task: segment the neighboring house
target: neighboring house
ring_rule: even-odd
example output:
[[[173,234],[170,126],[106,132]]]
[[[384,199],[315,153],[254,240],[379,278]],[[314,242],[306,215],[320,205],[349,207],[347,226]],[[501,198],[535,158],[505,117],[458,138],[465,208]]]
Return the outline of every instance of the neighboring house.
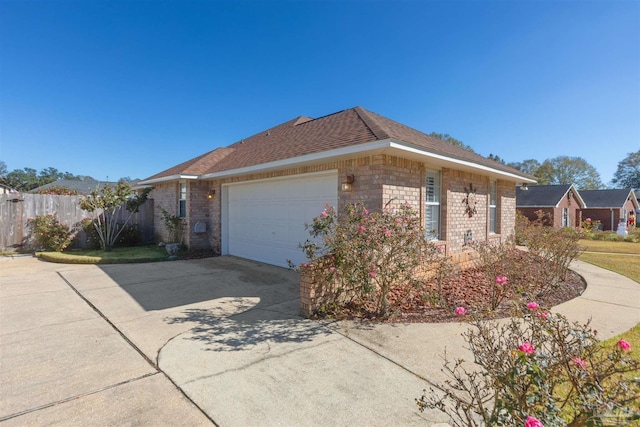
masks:
[[[6,184],[2,183],[0,183],[0,194],[8,194],[13,192],[16,190],[12,190],[10,186]]]
[[[106,184],[114,185],[114,182],[98,181],[88,176],[84,176],[80,179],[72,180],[58,180],[31,190],[29,193],[40,193],[44,192],[48,189],[55,188],[64,188],[69,190],[73,193],[82,194],[88,194],[92,191],[101,188]]]
[[[427,233],[445,247],[448,254],[460,253],[469,241],[505,240],[515,232],[516,183],[534,183],[535,178],[505,165],[460,148],[362,108],[357,107],[315,119],[301,116],[223,148],[219,148],[140,181],[138,185],[152,185],[158,237],[165,240],[168,234],[162,227],[161,208],[184,219],[186,227],[184,242],[190,249],[211,248],[219,252],[286,267],[288,258],[297,264],[306,260],[298,245],[310,237],[304,226],[323,211],[325,203],[341,209],[347,204],[362,201],[371,210],[408,203],[420,213]]]
[[[586,204],[586,208],[582,210],[582,219],[590,218],[593,221],[600,221],[605,231],[609,230],[616,231],[620,220],[628,221],[631,215],[634,217],[634,224],[636,217],[634,214],[639,208],[638,200],[633,190],[629,189],[611,189],[607,190],[583,190],[580,192]]]
[[[521,186],[517,188],[516,195],[516,209],[531,221],[538,219],[538,210],[546,214],[554,227],[578,227],[581,223],[580,214],[581,210],[586,206],[581,195],[572,184],[565,184],[561,185],[547,185]]]

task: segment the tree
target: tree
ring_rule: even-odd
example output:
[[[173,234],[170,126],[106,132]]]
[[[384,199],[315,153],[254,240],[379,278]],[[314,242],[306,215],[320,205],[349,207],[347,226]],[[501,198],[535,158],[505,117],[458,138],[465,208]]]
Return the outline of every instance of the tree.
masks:
[[[528,159],[521,162],[512,162],[507,165],[517,169],[524,173],[536,176],[537,172],[541,165],[540,162],[534,159]]]
[[[506,164],[506,163],[500,156],[496,155],[495,155],[491,153],[487,158],[493,160],[502,164]]]
[[[475,152],[472,148],[461,141],[453,137],[448,134],[442,134],[434,132],[433,132],[428,135],[435,138],[436,138],[449,143],[453,145],[464,149],[471,152]]]
[[[4,179],[6,176],[8,172],[7,166],[5,162],[4,161],[0,161],[0,179]]]
[[[43,169],[39,172],[35,169],[26,167],[23,169],[17,169],[7,173],[4,179],[9,186],[19,191],[29,191],[40,186],[62,179],[79,179],[80,177],[67,172],[59,172],[56,168],[50,167]]]
[[[618,163],[617,169],[611,182],[612,186],[619,188],[623,188],[640,189],[640,151],[628,153],[627,157]]]
[[[132,217],[146,201],[151,188],[144,189],[140,194],[136,194],[126,182],[121,180],[114,186],[106,184],[101,188],[94,190],[88,195],[82,198],[79,203],[80,208],[87,211],[91,214],[93,224],[98,234],[102,248],[106,251],[110,251]],[[120,223],[117,222],[118,214],[124,207],[129,213],[124,222]]]
[[[538,179],[538,183],[542,185],[567,184],[573,184],[580,190],[586,190],[599,189],[604,186],[596,169],[580,157],[559,156],[555,158],[545,160],[538,169],[535,174]]]

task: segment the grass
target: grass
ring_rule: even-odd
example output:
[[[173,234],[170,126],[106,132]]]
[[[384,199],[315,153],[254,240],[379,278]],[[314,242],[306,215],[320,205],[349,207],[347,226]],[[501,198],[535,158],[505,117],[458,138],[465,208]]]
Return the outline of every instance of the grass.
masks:
[[[108,252],[101,250],[87,250],[59,253],[61,252],[37,252],[36,256],[43,260],[56,263],[77,264],[108,264],[131,263],[166,261],[168,257],[166,250],[162,247],[152,246],[139,246],[135,247],[116,248]]]
[[[602,253],[583,253],[578,259],[606,269],[613,271],[630,278],[640,285],[640,245],[634,243],[624,242],[613,242],[582,240],[579,242],[588,247],[587,251],[600,252]],[[619,340],[623,339],[627,341],[631,344],[631,357],[640,361],[640,324],[636,324],[631,330],[602,342],[602,345],[606,348],[612,348]],[[624,376],[628,379],[631,379],[640,377],[640,371],[629,372]],[[640,412],[640,404],[635,404],[633,407]],[[635,421],[631,425],[638,426],[640,423]],[[620,254],[635,254],[633,255],[618,255]]]
[[[640,255],[640,244],[631,242],[617,241],[591,240],[587,239],[583,239],[578,242],[579,244],[585,247],[587,252],[621,253],[624,254],[633,254]]]

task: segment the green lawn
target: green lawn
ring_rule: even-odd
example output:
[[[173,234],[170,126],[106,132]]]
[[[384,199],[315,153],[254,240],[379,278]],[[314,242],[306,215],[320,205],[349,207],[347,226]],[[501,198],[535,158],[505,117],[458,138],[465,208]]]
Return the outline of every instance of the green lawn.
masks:
[[[135,247],[115,248],[111,251],[93,250],[74,251],[61,253],[59,252],[40,252],[36,253],[37,257],[43,260],[51,262],[73,264],[107,264],[148,262],[165,261],[169,258],[165,248],[154,246],[139,246]]]
[[[627,254],[635,254],[640,255],[640,244],[631,242],[625,242],[597,240],[582,239],[578,243],[585,247],[588,252],[622,253]]]
[[[583,253],[578,259],[618,273],[638,282],[638,286],[640,286],[640,254],[640,245],[636,243],[595,241],[586,240],[580,242],[589,248],[588,251],[601,252],[603,253]],[[604,341],[602,345],[608,348],[612,347],[621,339],[628,341],[631,345],[631,354],[633,358],[640,360],[640,324],[638,324],[630,330],[617,336]],[[627,378],[636,378],[640,377],[640,372],[636,371],[626,374]],[[640,422],[633,422],[631,425],[638,426]],[[619,254],[635,254],[633,255],[617,255]],[[636,406],[639,411],[640,407]]]

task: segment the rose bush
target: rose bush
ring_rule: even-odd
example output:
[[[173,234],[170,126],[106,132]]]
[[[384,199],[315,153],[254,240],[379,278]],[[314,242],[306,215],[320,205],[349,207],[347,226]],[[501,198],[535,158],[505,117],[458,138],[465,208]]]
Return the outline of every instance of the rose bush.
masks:
[[[76,233],[76,228],[72,229],[68,226],[60,222],[54,214],[38,215],[37,217],[28,219],[27,223],[39,243],[43,248],[57,252],[62,252],[70,245]]]
[[[309,260],[309,268],[313,268],[316,279],[333,286],[334,292],[331,303],[336,305],[347,304],[355,305],[364,312],[383,317],[389,314],[388,294],[392,286],[412,286],[419,283],[416,273],[417,267],[427,265],[439,265],[444,256],[437,246],[427,241],[417,212],[407,204],[402,205],[397,208],[386,208],[380,211],[371,212],[361,203],[346,206],[340,218],[334,208],[329,206],[307,226],[311,238],[300,245]]]
[[[526,310],[518,313],[506,323],[489,322],[476,320],[471,323],[473,328],[463,334],[474,356],[474,366],[461,359],[452,361],[445,357],[444,371],[448,378],[443,384],[432,383],[429,392],[425,391],[421,398],[416,399],[419,409],[438,409],[448,414],[455,426],[543,426],[547,427],[603,425],[607,420],[614,420],[619,425],[627,425],[631,420],[640,419],[640,414],[634,412],[631,404],[640,398],[640,385],[620,375],[640,369],[640,362],[627,355],[631,345],[623,339],[610,351],[600,345],[595,332],[587,324],[571,323],[562,315],[543,311],[537,303],[529,303]]]

